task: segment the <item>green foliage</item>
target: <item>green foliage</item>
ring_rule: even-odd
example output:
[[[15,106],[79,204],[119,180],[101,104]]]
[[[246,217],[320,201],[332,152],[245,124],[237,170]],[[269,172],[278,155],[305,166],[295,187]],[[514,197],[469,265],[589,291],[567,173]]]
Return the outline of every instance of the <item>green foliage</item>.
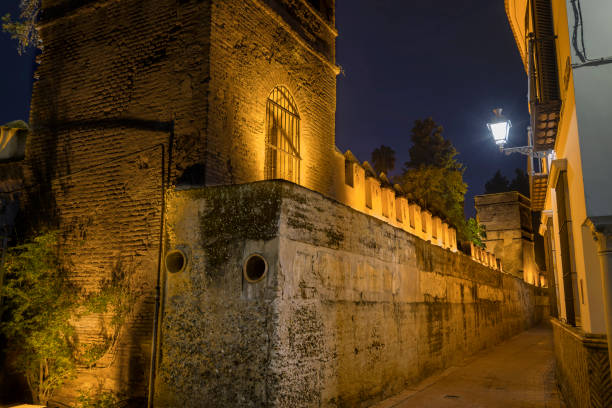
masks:
[[[413,145],[410,149],[410,161],[406,162],[404,172],[397,180],[403,189],[417,199],[421,205],[438,213],[448,220],[457,230],[460,239],[467,239],[467,229],[464,213],[464,198],[467,191],[467,186],[463,180],[464,166],[454,158],[458,153],[450,141],[443,138],[442,133],[443,129],[430,118],[423,120],[417,120],[412,130],[411,138]]]
[[[478,247],[485,248],[485,244],[484,244],[483,240],[485,233],[484,226],[480,225],[474,218],[470,218],[467,223],[467,236],[468,240]]]
[[[12,39],[17,40],[18,44],[17,52],[21,55],[30,48],[39,46],[40,39],[36,26],[40,11],[40,0],[20,0],[20,13],[19,18],[14,20],[9,13],[4,15],[1,19],[2,30],[10,35]]]
[[[436,124],[433,119],[430,117],[423,120],[416,120],[411,132],[411,140],[413,144],[409,151],[411,160],[405,163],[406,168],[418,168],[424,166],[430,166],[459,171],[463,169],[462,164],[456,161],[455,157],[458,153],[450,141],[445,139],[442,135],[443,127]]]
[[[47,233],[36,238],[32,242],[10,249],[5,265],[5,282],[2,288],[2,295],[5,301],[4,314],[1,330],[9,343],[11,352],[16,353],[17,368],[24,374],[35,402],[45,402],[53,391],[74,374],[75,367],[74,354],[74,330],[69,321],[70,317],[75,311],[76,291],[67,278],[66,271],[59,265],[55,233]]]
[[[529,176],[522,169],[516,168],[515,171],[515,178],[510,182],[509,187],[510,191],[517,191],[527,197],[530,197],[530,191]]]
[[[509,191],[509,182],[507,178],[502,174],[500,170],[497,170],[494,176],[489,180],[485,184],[485,194],[492,194],[505,192]]]
[[[401,187],[415,197],[423,207],[429,209],[442,215],[457,227],[459,233],[463,238],[465,223],[463,205],[464,201],[464,197],[467,191],[467,186],[463,181],[463,171],[452,170],[430,166],[420,166],[419,168],[411,169],[406,169],[404,173],[399,179]]]
[[[382,144],[381,146],[373,151],[371,155],[372,165],[377,175],[383,172],[388,175],[395,167],[395,151],[391,148]]]
[[[134,299],[130,292],[124,276],[115,272],[112,279],[103,283],[100,291],[86,296],[70,281],[67,270],[60,264],[57,232],[48,232],[37,237],[32,241],[10,249],[5,262],[5,281],[1,291],[3,301],[1,331],[7,341],[9,352],[15,354],[15,368],[26,377],[34,403],[45,403],[58,388],[75,375],[78,366],[93,366],[117,341],[120,327],[127,317]],[[89,344],[80,344],[76,339],[73,321],[88,314],[112,312],[111,334],[102,336],[102,341]]]
[[[122,406],[115,395],[111,392],[107,391],[100,390],[94,393],[91,391],[82,391],[80,395],[74,408],[117,408]]]

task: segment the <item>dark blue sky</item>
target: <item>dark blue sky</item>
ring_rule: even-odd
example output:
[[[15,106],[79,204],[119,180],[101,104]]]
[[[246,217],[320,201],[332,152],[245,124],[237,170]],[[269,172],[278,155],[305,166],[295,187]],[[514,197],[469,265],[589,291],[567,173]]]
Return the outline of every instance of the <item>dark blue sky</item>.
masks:
[[[28,121],[29,113],[29,107],[34,68],[33,61],[33,52],[28,53],[27,55],[19,56],[17,52],[17,46],[15,41],[10,39],[8,34],[0,32],[0,124],[4,124],[13,120],[20,119]],[[18,0],[3,0],[0,4],[0,17],[10,12],[12,16],[19,15]]]
[[[340,34],[337,43],[337,62],[345,72],[338,77],[336,144],[343,150],[350,149],[362,160],[369,160],[371,151],[382,144],[391,146],[397,153],[397,169],[408,159],[409,136],[414,120],[431,116],[445,128],[444,135],[452,141],[460,153],[459,160],[466,165],[465,179],[469,186],[465,212],[473,214],[473,195],[484,192],[484,184],[499,167],[510,178],[515,167],[525,168],[525,159],[521,156],[505,156],[499,153],[487,133],[485,125],[493,108],[500,106],[513,122],[510,144],[521,145],[525,143],[528,118],[526,98],[526,77],[505,14],[503,0],[476,0],[459,2],[455,0],[430,0],[421,2],[402,0],[337,0],[337,27]],[[3,33],[0,37],[0,124],[17,119],[27,120],[33,72],[32,54],[24,56],[17,55],[15,42]],[[17,0],[5,0],[0,5],[0,15],[18,13]]]
[[[397,152],[397,170],[409,159],[410,135],[414,120],[430,116],[445,129],[444,135],[451,140],[460,153],[459,158],[467,167],[464,178],[469,187],[466,203],[466,213],[473,215],[473,195],[483,193],[485,183],[500,167],[509,179],[514,176],[514,167],[525,168],[525,156],[505,156],[498,151],[487,132],[485,125],[492,115],[491,110],[499,105],[513,122],[510,139],[512,145],[526,144],[526,128],[528,124],[527,79],[505,13],[504,0],[437,0],[417,1],[395,0],[337,0],[337,62],[345,71],[338,77],[336,143],[341,150],[351,149],[360,160],[370,160],[370,151],[382,144],[390,146]]]

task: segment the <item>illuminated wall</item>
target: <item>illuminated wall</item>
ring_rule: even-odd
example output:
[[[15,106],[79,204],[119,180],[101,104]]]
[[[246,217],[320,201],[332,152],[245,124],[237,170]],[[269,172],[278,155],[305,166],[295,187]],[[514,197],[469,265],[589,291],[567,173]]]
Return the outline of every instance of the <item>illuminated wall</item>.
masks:
[[[611,2],[594,0],[551,0],[538,2],[541,7],[551,7],[552,21],[545,22],[552,26],[556,53],[553,57],[557,76],[548,79],[558,84],[560,108],[558,130],[547,159],[550,170],[544,209],[541,220],[540,233],[547,236],[549,263],[553,269],[554,282],[548,284],[555,289],[559,321],[554,321],[557,378],[566,402],[571,405],[612,405],[610,367],[612,326],[608,323],[612,306],[612,293],[602,283],[610,274],[610,254],[612,207],[610,183],[612,147],[609,122],[609,107],[612,103],[612,53],[611,40],[612,30],[607,17],[612,10]],[[527,36],[533,29],[532,17],[525,14],[535,0],[505,0],[508,18],[524,63],[528,67]],[[535,65],[539,68],[543,58],[535,53]]]
[[[484,241],[487,249],[493,253],[503,264],[503,270],[520,278],[531,284],[539,286],[541,273],[535,261],[534,248],[534,233],[532,223],[530,199],[517,192],[507,192],[503,193],[481,195],[475,197],[475,204],[478,222],[485,227],[485,236]],[[493,261],[488,257],[484,256],[487,262],[491,263]]]
[[[318,2],[318,10],[303,0],[173,0],[90,2],[42,1],[41,37],[44,45],[34,84],[30,122],[33,132],[27,147],[28,205],[26,210],[34,228],[59,225],[66,252],[63,259],[70,265],[74,278],[86,290],[94,290],[117,269],[126,273],[139,299],[117,345],[95,368],[79,371],[79,376],[55,397],[61,402],[71,402],[81,389],[101,386],[142,402],[148,386],[156,277],[162,225],[163,191],[170,186],[235,184],[264,179],[266,99],[277,85],[287,87],[296,102],[301,121],[301,183],[308,188],[333,197],[335,106],[336,83],[334,1]],[[99,317],[78,323],[79,338],[103,342],[103,319]]]
[[[553,220],[555,247],[560,248],[557,204],[555,187],[559,173],[565,171],[568,186],[569,214],[573,256],[569,268],[575,278],[573,290],[577,304],[579,325],[587,332],[602,333],[606,330],[603,306],[603,297],[597,247],[589,227],[584,223],[589,216],[603,214],[603,209],[607,206],[611,214],[610,200],[605,198],[610,189],[601,184],[610,182],[605,176],[609,163],[608,157],[612,153],[604,130],[595,131],[593,126],[601,126],[603,117],[607,118],[608,110],[600,108],[606,105],[602,101],[610,98],[610,93],[605,86],[596,89],[589,84],[589,71],[595,75],[591,79],[598,84],[608,84],[612,82],[604,79],[609,66],[573,68],[572,64],[579,64],[580,60],[572,52],[573,25],[575,21],[572,5],[564,0],[551,0],[554,29],[559,90],[562,103],[558,130],[553,153],[548,159],[552,170],[548,182],[543,225],[550,216]],[[527,34],[533,30],[533,25],[525,14],[531,3],[524,0],[505,0],[508,18],[527,71]],[[602,2],[583,2],[579,2],[583,6],[589,29],[586,39],[598,44],[590,50],[602,53],[609,43],[605,34],[609,28],[607,24],[600,25],[602,32],[597,32],[597,19],[593,13],[603,16],[601,7],[610,7]],[[561,318],[567,318],[564,304],[565,292],[563,285],[563,263],[560,250],[555,253],[555,275],[559,294]],[[580,104],[586,117],[581,123],[577,110],[576,89],[586,93],[582,98]],[[583,83],[575,84],[576,73],[585,74]],[[597,194],[586,194],[585,183],[591,183],[591,187]],[[588,213],[588,202],[592,203],[593,214]],[[584,174],[585,163],[589,169],[589,174]],[[596,116],[589,120],[589,115]],[[590,94],[599,96],[591,98]]]
[[[186,253],[185,269],[167,272],[159,370],[156,385],[156,407],[200,407],[205,400],[210,407],[329,407],[370,405],[391,396],[433,374],[456,365],[475,352],[491,346],[540,321],[547,306],[543,291],[508,273],[502,273],[489,267],[483,250],[478,263],[461,252],[451,252],[380,220],[290,182],[266,181],[240,185],[190,189],[168,192],[168,248]],[[254,255],[262,261],[258,274],[251,274],[248,265]]]
[[[450,226],[438,216],[433,216],[427,209],[423,209],[417,204],[409,201],[400,187],[391,185],[387,177],[383,174],[376,176],[368,162],[360,163],[349,150],[344,155],[336,149],[334,159],[335,163],[334,184],[335,189],[333,197],[342,203],[356,210],[369,215],[412,234],[433,244],[454,251],[458,251],[456,229]],[[433,234],[434,226],[438,232]],[[423,224],[422,219],[428,220]]]

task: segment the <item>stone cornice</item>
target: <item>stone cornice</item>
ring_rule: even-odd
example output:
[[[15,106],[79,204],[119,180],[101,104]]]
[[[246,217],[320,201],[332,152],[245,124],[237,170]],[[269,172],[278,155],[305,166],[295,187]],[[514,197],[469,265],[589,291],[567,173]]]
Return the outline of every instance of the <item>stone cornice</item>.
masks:
[[[571,326],[555,318],[551,318],[550,321],[552,324],[560,328],[566,332],[574,337],[588,347],[607,349],[607,344],[606,335],[587,333],[576,327]]]
[[[504,0],[506,13],[510,27],[522,61],[526,72],[528,71],[528,65],[527,56],[520,39],[518,34],[519,32],[518,27],[514,24],[510,8],[510,4],[514,0]]]
[[[600,254],[612,254],[612,216],[596,216],[592,217],[588,217],[584,222],[583,225],[589,227],[594,239],[598,244]]]
[[[63,18],[68,18],[83,14],[119,1],[121,0],[107,0],[102,2],[93,0],[79,0],[79,2],[71,1],[44,9],[43,18],[38,24],[38,28],[44,28],[55,23]],[[340,67],[330,60],[320,52],[316,50],[301,37],[288,23],[261,0],[251,0],[251,2],[261,9],[272,18],[300,44],[304,48],[328,67],[337,75],[341,72]],[[331,33],[334,38],[338,35],[337,31],[333,28],[304,0],[298,0],[307,6],[309,10],[322,24]]]
[[[547,222],[549,218],[552,218],[553,214],[553,210],[544,210],[541,212],[540,225],[538,231],[539,235],[544,236],[547,230]]]
[[[547,195],[556,184],[561,171],[567,171],[567,159],[558,159],[552,161],[551,165],[550,174],[548,180]]]

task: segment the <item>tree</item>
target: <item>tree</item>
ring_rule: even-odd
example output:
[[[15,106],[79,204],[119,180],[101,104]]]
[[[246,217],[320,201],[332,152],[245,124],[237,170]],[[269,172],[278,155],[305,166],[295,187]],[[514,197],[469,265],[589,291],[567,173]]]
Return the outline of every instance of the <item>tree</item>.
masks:
[[[118,271],[114,271],[111,279],[102,283],[99,291],[85,294],[70,280],[68,272],[60,262],[57,233],[50,232],[38,236],[30,242],[10,249],[7,254],[5,265],[5,281],[0,290],[3,301],[0,329],[8,344],[8,351],[14,355],[15,368],[24,375],[35,403],[45,404],[55,391],[76,374],[77,367],[91,367],[116,344],[120,329],[132,307],[134,297],[124,276]],[[103,342],[79,343],[72,321],[87,315],[108,313],[112,316],[110,332],[103,331]]]
[[[530,189],[529,176],[522,169],[516,168],[515,171],[515,178],[510,182],[509,187],[509,191],[517,191],[527,197],[530,197]]]
[[[506,177],[502,175],[501,171],[497,170],[493,177],[486,182],[485,187],[485,194],[492,194],[513,191],[517,191],[527,197],[530,196],[529,176],[521,169],[517,168],[515,170],[515,178],[510,182]]]
[[[483,248],[485,248],[484,240],[485,231],[484,226],[478,223],[474,218],[470,218],[467,223],[467,236],[468,240],[472,242],[476,246]]]
[[[411,193],[420,203],[424,207],[432,210],[442,215],[457,229],[460,239],[467,239],[466,223],[464,213],[464,198],[467,191],[467,186],[463,180],[464,166],[454,158],[458,153],[450,141],[443,138],[442,133],[443,129],[430,118],[423,120],[417,120],[412,130],[411,139],[414,145],[409,149],[410,161],[406,162],[403,174],[398,180],[404,191]]]
[[[445,168],[451,170],[462,170],[462,165],[454,159],[458,153],[450,141],[445,139],[442,135],[443,127],[436,124],[431,117],[421,120],[416,120],[411,132],[411,140],[413,144],[409,151],[410,155],[410,161],[405,164],[407,168],[417,168],[421,166],[434,166],[440,168]]]
[[[40,10],[40,0],[20,0],[20,14],[18,19],[13,20],[10,14],[6,14],[1,18],[2,26],[2,30],[10,34],[11,38],[17,40],[18,44],[17,52],[21,55],[28,49],[32,47],[38,47],[40,40],[39,34],[36,25],[38,21]]]
[[[485,194],[492,194],[505,192],[509,191],[509,182],[507,178],[503,176],[500,170],[497,170],[493,177],[485,183]]]
[[[56,236],[52,232],[37,237],[34,241],[15,248],[8,255],[6,265],[6,281],[1,289],[5,304],[2,332],[9,342],[11,351],[16,354],[17,369],[25,375],[34,403],[45,403],[56,388],[60,386],[74,374],[75,367],[74,352],[74,330],[69,322],[71,315],[75,313],[76,291],[67,278],[66,270],[60,267],[56,249]]]
[[[381,146],[373,151],[371,155],[372,165],[377,174],[383,172],[388,175],[395,167],[395,151],[391,148],[382,144]]]

